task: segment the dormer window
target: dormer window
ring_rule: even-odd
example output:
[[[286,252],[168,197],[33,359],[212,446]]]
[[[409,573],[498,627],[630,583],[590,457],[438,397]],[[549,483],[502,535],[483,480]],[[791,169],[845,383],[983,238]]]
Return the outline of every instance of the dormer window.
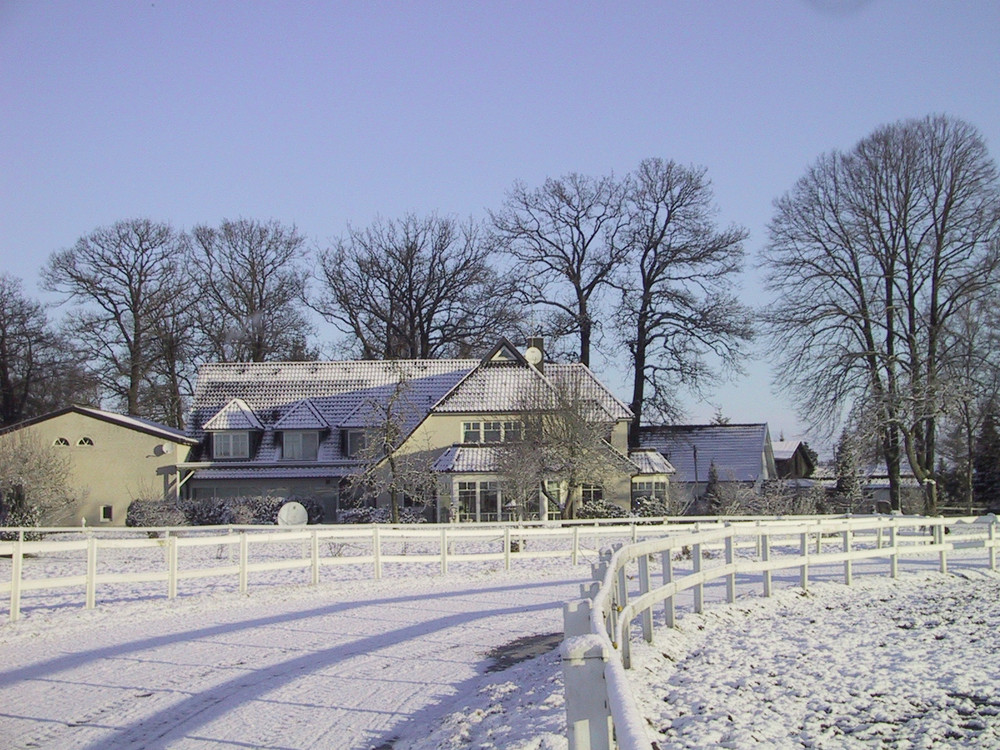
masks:
[[[364,430],[347,430],[344,434],[344,452],[346,456],[352,458],[357,457],[366,449],[366,436]]]
[[[230,459],[249,458],[249,433],[245,431],[230,431],[213,433],[213,456],[218,459]]]
[[[282,435],[282,458],[288,460],[316,461],[318,452],[319,433],[315,431],[284,431]]]

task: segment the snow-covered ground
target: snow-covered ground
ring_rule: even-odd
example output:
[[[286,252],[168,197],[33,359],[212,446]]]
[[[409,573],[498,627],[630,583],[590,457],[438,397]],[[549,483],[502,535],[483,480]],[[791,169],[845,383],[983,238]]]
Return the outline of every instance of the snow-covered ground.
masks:
[[[251,582],[250,595],[192,580],[175,601],[163,599],[162,586],[105,591],[96,610],[82,610],[77,592],[28,598],[22,621],[0,625],[0,747],[92,748],[125,747],[394,748],[499,748],[550,750],[566,748],[562,677],[557,650],[563,601],[578,597],[579,583],[590,577],[588,561],[575,567],[563,560],[527,561],[506,573],[499,564],[462,564],[445,578],[428,571],[377,581],[365,580],[365,570],[336,569],[338,578],[313,587]],[[937,559],[908,567],[898,583],[857,570],[853,590],[840,583],[815,583],[806,596],[792,587],[794,575],[780,580],[778,596],[763,600],[756,579],[742,580],[737,605],[710,604],[704,614],[682,613],[677,630],[659,630],[653,647],[634,646],[633,686],[660,747],[1000,747],[1000,658],[1000,576],[986,572],[982,556],[950,560],[953,576],[932,572]],[[34,559],[25,566],[58,575],[59,561]]]

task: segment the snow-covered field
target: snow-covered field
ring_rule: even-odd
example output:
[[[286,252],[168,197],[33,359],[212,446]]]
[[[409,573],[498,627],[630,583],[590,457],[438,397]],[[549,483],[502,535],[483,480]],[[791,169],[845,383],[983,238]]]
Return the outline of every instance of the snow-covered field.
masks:
[[[346,566],[317,587],[268,585],[261,574],[245,596],[208,581],[190,581],[178,600],[165,600],[161,585],[107,591],[96,610],[82,610],[79,593],[31,592],[22,621],[0,625],[0,747],[92,748],[127,747],[392,748],[396,750],[442,748],[566,748],[561,666],[553,646],[560,639],[562,601],[578,597],[579,583],[589,578],[589,558],[575,568],[566,560],[525,561],[506,573],[499,564],[463,564],[443,578],[430,567],[376,582]],[[653,646],[635,645],[632,682],[659,747],[1000,747],[1000,576],[984,571],[984,555],[951,559],[952,576],[931,572],[937,561],[909,566],[898,583],[859,569],[853,590],[838,583],[815,583],[807,595],[791,587],[771,599],[761,599],[757,580],[742,580],[737,605],[710,604],[703,615],[683,612],[677,630],[659,630]],[[25,565],[57,575],[59,561],[35,559]],[[791,573],[778,587],[792,586]]]

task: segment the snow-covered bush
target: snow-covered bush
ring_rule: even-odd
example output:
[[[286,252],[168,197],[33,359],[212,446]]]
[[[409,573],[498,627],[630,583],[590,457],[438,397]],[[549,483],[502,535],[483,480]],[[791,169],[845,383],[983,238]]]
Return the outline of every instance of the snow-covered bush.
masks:
[[[615,504],[602,500],[598,501],[590,501],[582,503],[577,507],[576,518],[587,519],[614,518],[626,518],[630,515],[626,510]]]
[[[391,523],[391,513],[390,508],[360,507],[341,510],[337,522],[347,524]],[[423,523],[427,520],[421,511],[409,508],[400,508],[399,522],[403,524]]]
[[[632,505],[632,515],[638,517],[646,518],[651,517],[660,517],[670,515],[670,510],[666,501],[653,497],[638,497],[633,500]]]
[[[142,499],[135,499],[128,505],[125,524],[129,527],[157,527],[186,525],[187,521],[184,513],[176,504],[162,500]]]
[[[324,511],[322,504],[312,497],[282,497],[266,495],[249,496],[198,499],[185,502],[182,508],[188,523],[192,525],[271,525],[277,523],[278,514],[282,506],[289,502],[298,502],[304,506],[308,515],[308,523],[319,523],[323,521]]]

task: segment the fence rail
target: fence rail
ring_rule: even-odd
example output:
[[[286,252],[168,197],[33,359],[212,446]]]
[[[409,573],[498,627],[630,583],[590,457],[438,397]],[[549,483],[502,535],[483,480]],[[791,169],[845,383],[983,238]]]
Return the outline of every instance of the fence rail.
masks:
[[[96,607],[102,588],[114,584],[163,583],[162,594],[175,599],[186,581],[217,577],[234,583],[241,594],[247,592],[252,574],[286,570],[302,570],[311,585],[319,584],[324,569],[337,566],[358,566],[377,581],[385,575],[389,566],[429,564],[444,575],[451,565],[468,562],[481,563],[501,561],[508,571],[513,561],[564,558],[576,565],[582,556],[596,560],[601,544],[613,540],[636,541],[675,532],[679,520],[689,523],[701,520],[655,518],[495,524],[325,525],[298,527],[237,526],[136,528],[110,527],[0,528],[0,537],[14,538],[0,543],[0,558],[11,558],[7,580],[0,579],[0,596],[9,599],[9,620],[20,619],[23,592],[81,588],[86,609]],[[25,558],[71,557],[72,574],[26,575]],[[145,551],[153,561],[143,570],[104,570],[109,552]],[[211,565],[185,565],[185,555],[199,548],[216,548],[218,560]]]
[[[774,572],[798,569],[798,586],[807,590],[811,574],[819,566],[841,565],[844,583],[853,583],[855,564],[874,559],[888,560],[889,576],[898,577],[900,561],[937,555],[937,568],[947,573],[950,554],[964,550],[985,550],[991,570],[997,570],[998,529],[996,516],[936,518],[885,516],[831,519],[827,517],[781,521],[734,522],[708,529],[683,529],[665,537],[626,544],[594,566],[594,583],[583,587],[581,599],[567,604],[564,614],[566,637],[562,649],[570,750],[595,750],[617,746],[625,750],[649,750],[652,746],[625,676],[631,661],[630,639],[634,625],[647,643],[653,640],[654,608],[662,606],[665,626],[675,626],[678,595],[690,590],[694,612],[703,611],[705,586],[715,581],[725,581],[725,601],[735,601],[737,574],[757,574],[765,597],[774,593]],[[690,568],[681,576],[675,566],[678,557],[690,561]],[[653,587],[654,566],[659,565],[659,584]]]

